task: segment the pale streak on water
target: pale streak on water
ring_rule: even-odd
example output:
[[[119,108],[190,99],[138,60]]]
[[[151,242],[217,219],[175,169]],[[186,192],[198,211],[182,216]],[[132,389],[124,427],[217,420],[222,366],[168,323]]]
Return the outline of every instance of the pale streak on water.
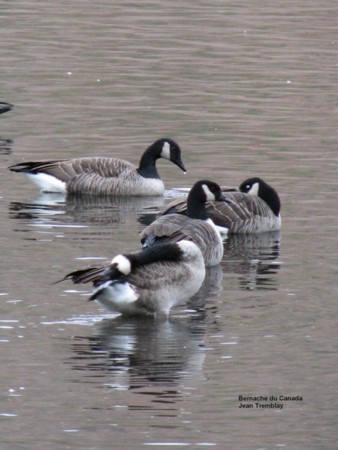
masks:
[[[338,72],[337,3],[326,1],[249,2],[187,1],[129,3],[104,1],[56,2],[4,2],[1,7],[1,100],[16,104],[13,111],[0,116],[1,226],[0,411],[2,449],[79,449],[212,447],[238,449],[331,449],[337,446],[337,294],[337,94]],[[161,161],[158,167],[168,189],[166,196],[171,198],[198,179],[207,177],[228,185],[236,185],[247,176],[260,175],[275,186],[282,196],[283,227],[280,246],[269,238],[228,239],[222,270],[211,273],[203,291],[195,301],[200,311],[180,311],[167,323],[109,318],[94,304],[86,302],[87,288],[52,283],[72,269],[107,258],[118,252],[138,248],[138,233],[163,203],[163,198],[105,202],[84,200],[65,203],[63,197],[41,196],[28,180],[5,169],[12,163],[31,159],[113,154],[137,162],[142,150],[156,138],[168,135],[181,144],[188,173],[185,177],[176,167]],[[302,395],[303,402],[285,402],[283,410],[239,409],[238,395]]]

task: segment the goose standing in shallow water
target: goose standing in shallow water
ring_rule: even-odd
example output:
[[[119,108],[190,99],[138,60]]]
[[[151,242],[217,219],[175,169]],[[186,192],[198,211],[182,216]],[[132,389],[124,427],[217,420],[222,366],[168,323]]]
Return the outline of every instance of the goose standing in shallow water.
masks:
[[[160,216],[143,230],[141,234],[141,242],[144,247],[148,247],[161,242],[177,242],[183,239],[191,240],[199,247],[203,255],[206,267],[210,267],[219,264],[223,256],[223,242],[221,237],[220,230],[208,216],[206,209],[206,201],[228,202],[228,198],[224,196],[218,184],[208,180],[200,180],[194,184],[189,193],[187,200],[187,216],[179,214],[171,214]]]
[[[94,291],[89,300],[96,300],[108,310],[126,315],[151,315],[161,318],[167,317],[171,308],[177,305],[186,303],[200,288],[205,276],[204,260],[200,250],[193,242],[183,240],[177,243],[162,244],[133,253],[115,256],[109,265],[78,270],[66,275],[62,281],[70,279],[75,283],[81,283],[94,282]]]
[[[112,157],[88,157],[65,160],[58,160],[20,163],[9,167],[11,171],[25,173],[43,192],[58,192],[71,194],[84,195],[151,196],[163,195],[164,190],[164,184],[159,175],[156,166],[157,159],[162,158],[169,160],[186,172],[181,156],[181,150],[178,144],[170,139],[162,138],[153,143],[142,155],[138,168],[133,164],[127,161]]]
[[[239,191],[223,190],[230,201],[229,203],[213,201],[207,203],[206,208],[207,215],[211,218],[216,225],[228,229],[228,234],[245,233],[255,233],[277,231],[281,229],[281,217],[280,213],[281,205],[280,199],[275,189],[259,177],[251,177],[240,184]],[[175,201],[168,205],[166,209],[162,214],[165,215],[174,213],[179,214],[187,214],[187,201]]]

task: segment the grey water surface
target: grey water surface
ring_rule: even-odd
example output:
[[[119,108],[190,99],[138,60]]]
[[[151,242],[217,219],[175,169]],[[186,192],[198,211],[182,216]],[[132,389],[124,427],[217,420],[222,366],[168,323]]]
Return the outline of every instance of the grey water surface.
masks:
[[[67,2],[21,0],[1,3],[0,100],[14,104],[14,109],[0,116],[0,212],[1,216],[0,257],[0,449],[133,449],[148,448],[291,449],[335,449],[338,436],[338,341],[338,223],[337,219],[338,119],[338,3],[330,1],[188,1],[111,2],[107,0]],[[197,179],[209,178],[231,187],[256,174],[275,186],[281,197],[283,225],[281,234],[227,238],[222,265],[210,271],[202,289],[187,308],[175,311],[167,322],[109,316],[94,302],[87,303],[89,285],[53,284],[73,269],[102,262],[120,252],[139,249],[139,233],[166,202],[179,195]],[[167,188],[164,198],[122,199],[67,199],[63,196],[42,194],[22,175],[9,172],[6,167],[19,161],[101,155],[114,155],[137,163],[143,150],[157,138],[168,135],[181,145],[188,174],[163,159],[157,165]]]

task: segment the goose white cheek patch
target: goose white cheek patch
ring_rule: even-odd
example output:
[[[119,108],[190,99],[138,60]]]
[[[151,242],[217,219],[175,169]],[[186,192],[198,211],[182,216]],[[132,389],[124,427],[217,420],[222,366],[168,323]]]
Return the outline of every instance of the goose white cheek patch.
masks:
[[[111,260],[111,264],[116,264],[118,270],[125,275],[128,275],[131,271],[131,265],[129,259],[122,255],[118,255]]]
[[[210,191],[209,187],[205,184],[203,184],[202,187],[205,193],[207,201],[211,201],[215,200],[215,195]]]
[[[259,188],[259,183],[257,182],[255,183],[254,183],[248,192],[248,194],[258,196]]]
[[[161,157],[165,159],[170,160],[170,144],[168,142],[164,142],[161,153]]]

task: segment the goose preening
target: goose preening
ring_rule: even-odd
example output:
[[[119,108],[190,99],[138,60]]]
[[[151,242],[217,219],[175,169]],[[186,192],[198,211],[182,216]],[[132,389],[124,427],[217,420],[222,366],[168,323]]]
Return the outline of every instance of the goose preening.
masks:
[[[156,166],[156,161],[160,158],[166,159],[177,165],[182,171],[186,172],[181,156],[181,150],[178,144],[171,139],[163,138],[156,141],[146,149],[141,158],[138,167],[127,161],[112,157],[88,157],[65,160],[57,160],[20,163],[9,167],[11,171],[24,173],[44,192],[59,192],[71,194],[97,195],[142,196],[158,196],[164,193],[164,184],[159,175]]]
[[[228,233],[257,233],[281,230],[281,217],[280,213],[281,205],[280,199],[275,189],[259,177],[252,177],[242,182],[237,191],[233,191],[224,189],[226,196],[230,201],[226,203],[216,201],[208,202],[206,206],[206,212],[216,225],[228,229]],[[163,214],[164,216],[168,214],[187,214],[187,201],[183,200],[176,200],[168,205]]]
[[[9,111],[13,108],[13,105],[5,102],[0,102],[0,114],[2,114]]]
[[[186,211],[187,215],[175,214],[162,215],[144,229],[141,234],[141,242],[143,247],[148,247],[161,242],[177,242],[183,239],[191,240],[199,247],[203,255],[206,267],[210,267],[219,264],[223,256],[223,243],[220,231],[221,231],[207,215],[206,206],[206,201],[218,201],[220,204],[229,201],[227,197],[222,192],[218,184],[208,180],[200,180],[194,184],[189,193],[186,204],[188,206]]]
[[[162,244],[129,254],[121,254],[114,257],[109,265],[77,270],[66,275],[63,280],[71,280],[75,283],[82,283],[93,282],[94,290],[89,300],[96,300],[108,310],[126,315],[136,315],[140,314],[151,315],[161,318],[167,317],[171,308],[177,305],[186,303],[200,288],[205,276],[205,268],[202,254],[198,247],[191,241],[183,240],[177,243]]]

